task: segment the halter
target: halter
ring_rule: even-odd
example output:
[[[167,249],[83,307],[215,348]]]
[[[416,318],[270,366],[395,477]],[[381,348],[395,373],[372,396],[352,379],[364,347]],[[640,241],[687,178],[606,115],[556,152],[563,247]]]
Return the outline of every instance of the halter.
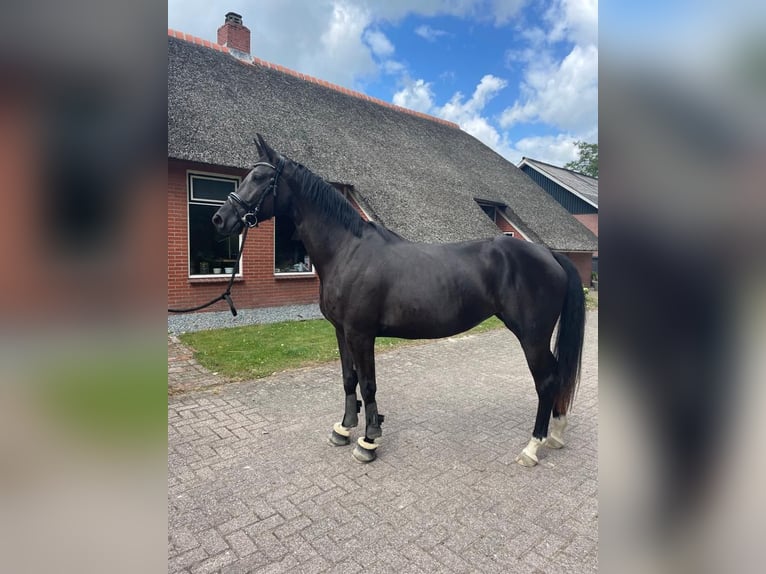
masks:
[[[278,181],[285,163],[284,158],[280,157],[279,161],[276,167],[270,163],[266,162],[258,162],[254,164],[253,169],[260,165],[268,166],[274,170],[274,175],[270,181],[269,188],[263,193],[255,206],[252,206],[238,195],[236,192],[231,192],[228,197],[233,203],[238,216],[240,212],[238,207],[242,207],[246,212],[239,218],[247,228],[257,227],[258,223],[257,214],[263,202],[268,195],[272,193],[275,201],[277,196]]]

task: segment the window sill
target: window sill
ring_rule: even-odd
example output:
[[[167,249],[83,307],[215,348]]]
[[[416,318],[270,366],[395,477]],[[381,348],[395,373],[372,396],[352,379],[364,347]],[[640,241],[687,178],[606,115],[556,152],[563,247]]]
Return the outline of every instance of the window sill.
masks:
[[[226,274],[220,274],[222,275],[213,276],[188,277],[189,284],[197,284],[220,283],[225,283],[229,281],[232,275]],[[244,281],[244,279],[241,275],[237,275],[234,279],[235,283]]]
[[[281,279],[312,279],[318,277],[315,272],[297,272],[291,273],[288,272],[284,273],[275,273],[274,278],[278,280]]]

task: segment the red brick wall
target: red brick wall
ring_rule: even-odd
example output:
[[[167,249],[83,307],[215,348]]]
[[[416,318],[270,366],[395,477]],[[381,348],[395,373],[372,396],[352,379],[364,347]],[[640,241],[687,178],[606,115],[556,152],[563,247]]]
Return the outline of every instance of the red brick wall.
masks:
[[[594,214],[578,214],[573,216],[579,221],[593,233],[598,237],[598,213]],[[595,257],[598,257],[598,250],[594,254]]]
[[[187,170],[193,170],[244,177],[248,171],[173,160],[168,160],[168,305],[173,308],[194,306],[205,302],[219,295],[225,288],[229,276],[218,278],[190,279],[188,275],[188,249]],[[236,279],[232,291],[232,297],[237,308],[249,308],[314,303],[318,302],[319,284],[318,276],[276,278],[273,272],[274,262],[274,223],[270,220],[249,231],[242,259],[243,279]],[[229,310],[226,302],[219,302],[205,311],[218,311]]]
[[[516,239],[525,240],[524,236],[520,233],[518,229],[514,226],[501,215],[498,213],[495,218],[495,222],[498,228],[505,233],[508,232],[513,232]]]
[[[561,252],[570,258],[578,269],[583,285],[587,287],[590,286],[590,281],[592,266],[592,252]]]
[[[598,236],[598,213],[594,214],[575,214],[574,217],[589,229],[594,235]]]

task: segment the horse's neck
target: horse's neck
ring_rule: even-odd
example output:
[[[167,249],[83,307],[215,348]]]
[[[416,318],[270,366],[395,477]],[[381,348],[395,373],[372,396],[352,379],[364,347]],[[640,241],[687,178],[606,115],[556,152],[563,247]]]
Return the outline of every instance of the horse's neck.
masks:
[[[327,216],[320,207],[310,200],[305,193],[298,192],[292,197],[290,206],[291,216],[300,237],[313,263],[316,267],[321,277],[332,269],[337,261],[347,249],[353,248],[353,246],[359,238],[350,230],[339,221]]]

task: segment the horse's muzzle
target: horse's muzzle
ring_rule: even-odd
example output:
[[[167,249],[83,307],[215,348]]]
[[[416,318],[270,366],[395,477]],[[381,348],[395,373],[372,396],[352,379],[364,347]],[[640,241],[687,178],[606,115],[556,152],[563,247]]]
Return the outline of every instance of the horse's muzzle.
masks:
[[[242,228],[242,224],[236,214],[231,209],[224,205],[213,215],[211,221],[217,233],[225,236],[229,236],[240,232]]]

